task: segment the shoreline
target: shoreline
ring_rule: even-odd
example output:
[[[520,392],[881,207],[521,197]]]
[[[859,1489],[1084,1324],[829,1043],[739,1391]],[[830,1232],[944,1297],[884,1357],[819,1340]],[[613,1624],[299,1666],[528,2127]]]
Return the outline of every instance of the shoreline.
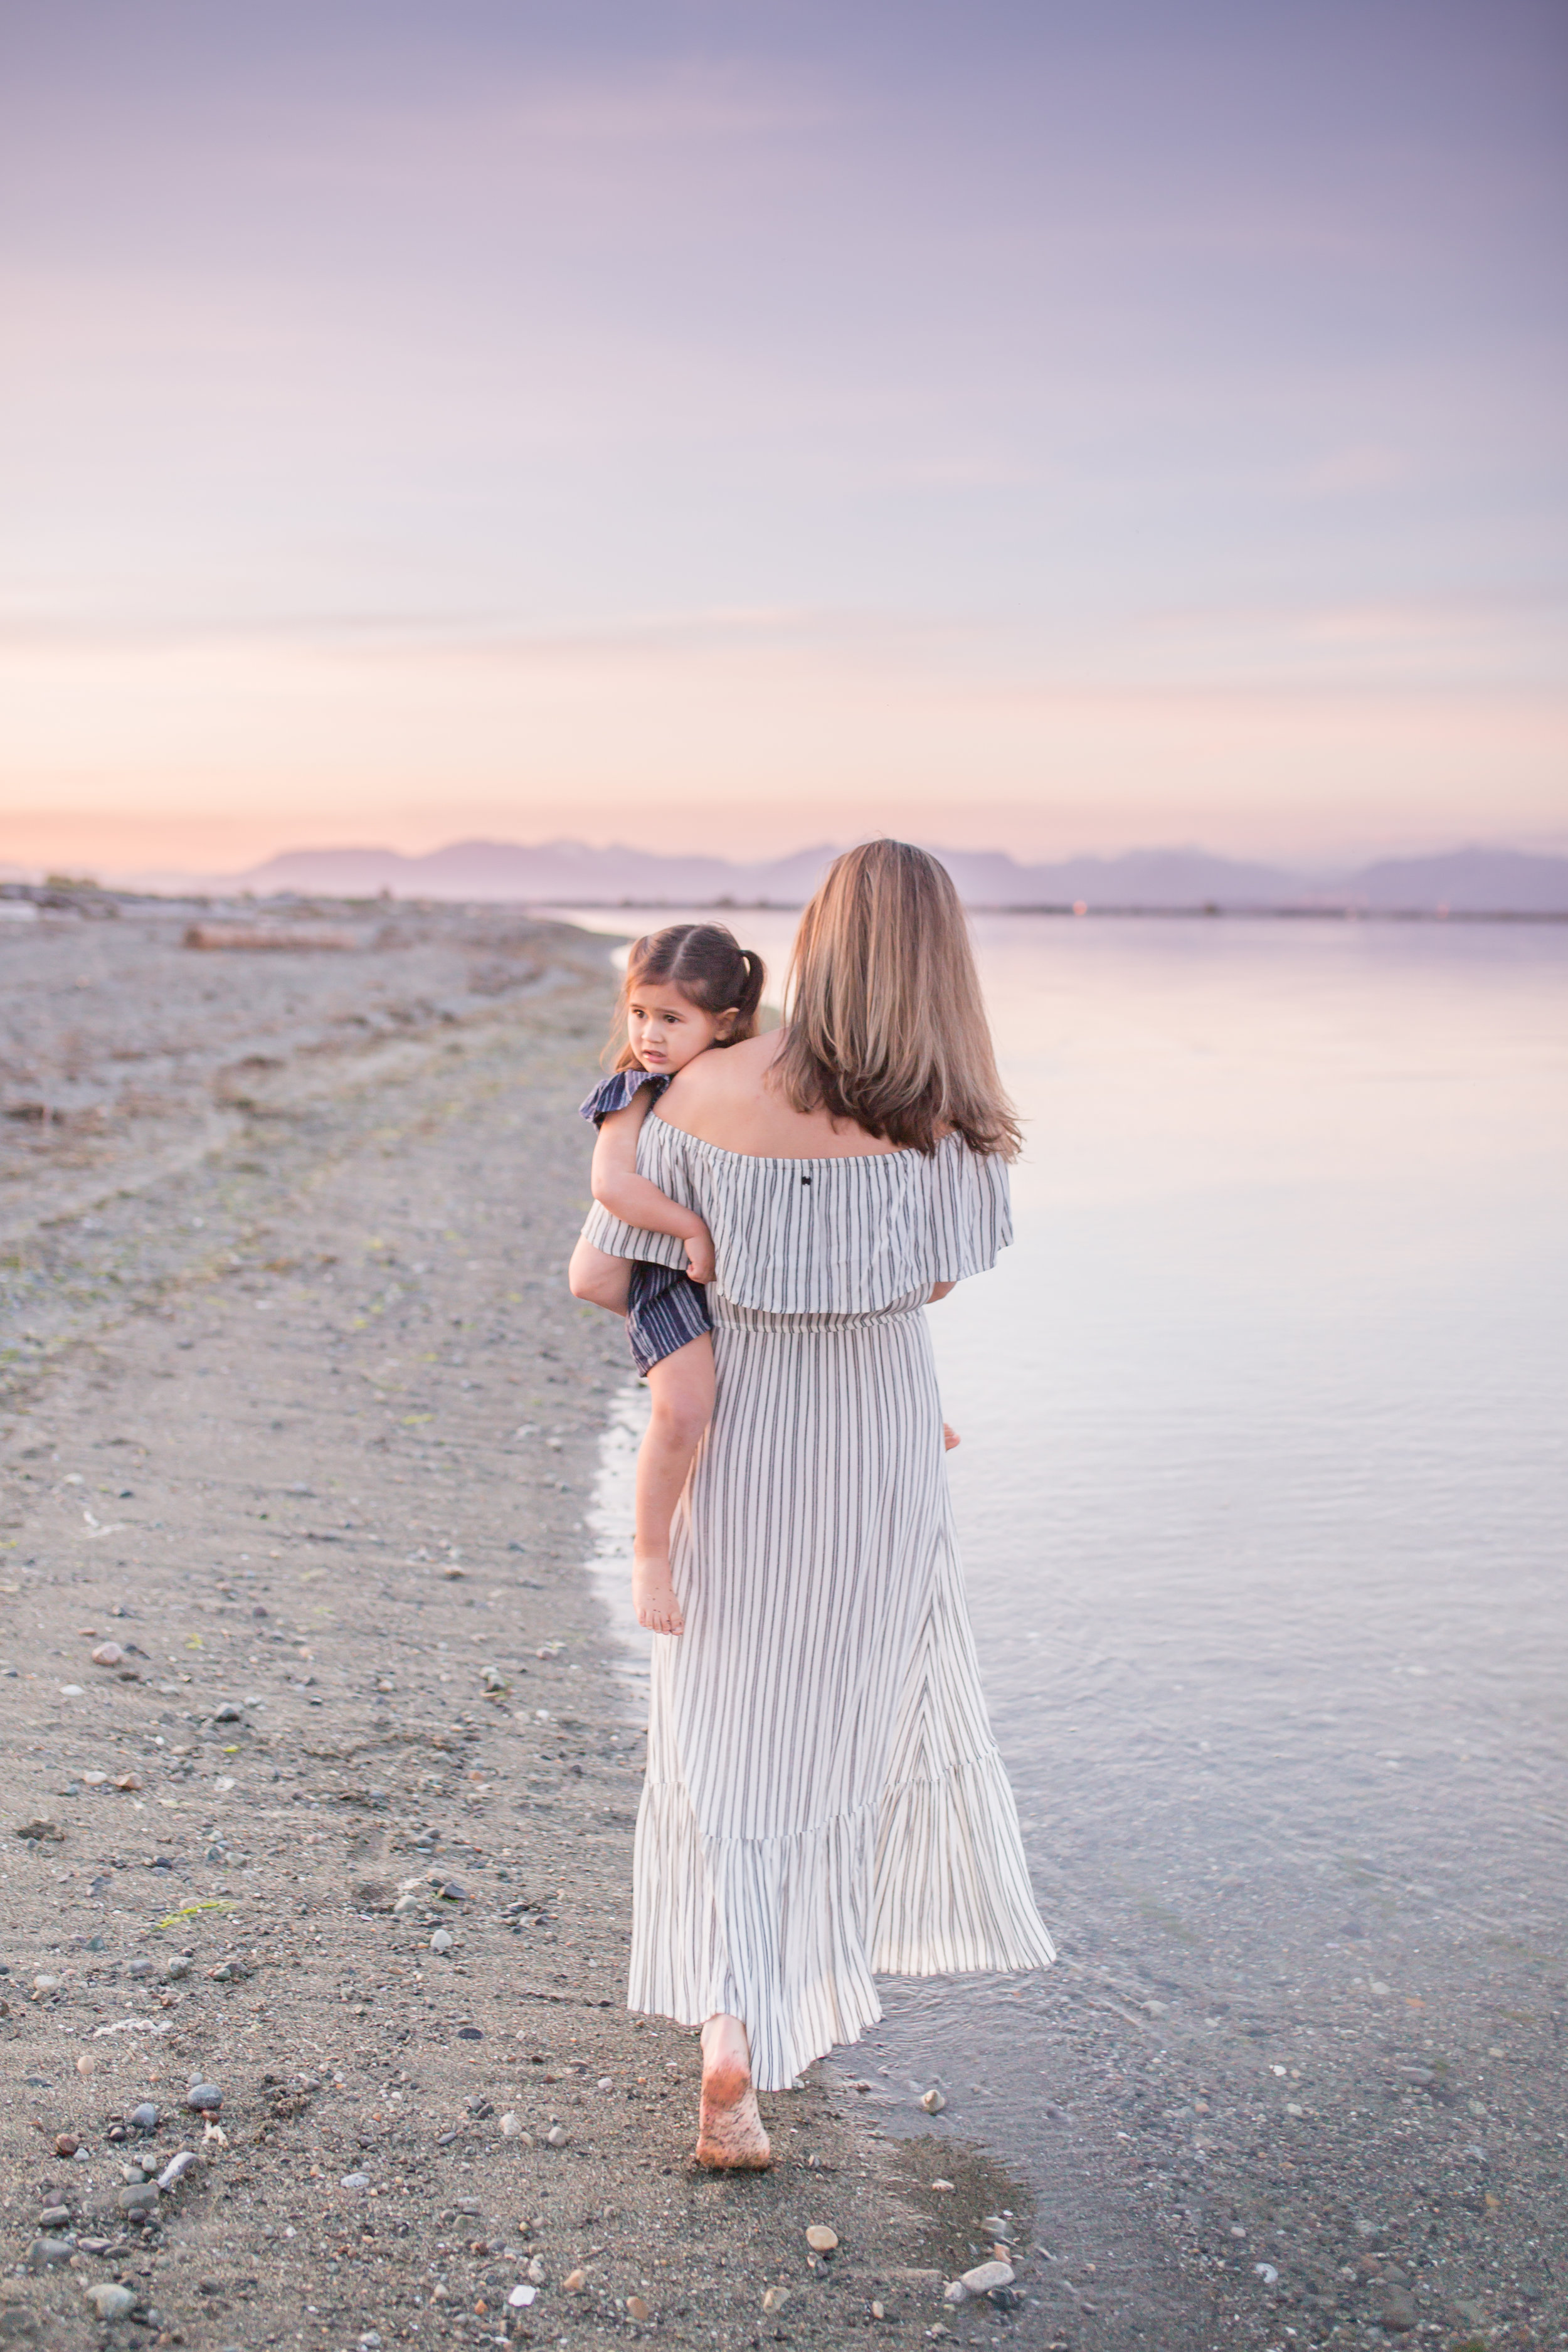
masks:
[[[381,960],[283,956],[183,956],[152,922],[91,926],[117,960],[82,989],[71,944],[17,925],[2,950],[33,1022],[78,1033],[73,1087],[99,1093],[96,1122],[17,1122],[4,1175],[8,1228],[0,1640],[10,1699],[1,2032],[13,2093],[1,2133],[7,2339],[74,2347],[122,2339],[196,2347],[576,2340],[653,2332],[675,2345],[838,2344],[856,2328],[910,2346],[945,2326],[942,2281],[985,2253],[980,2217],[1027,2200],[981,2151],[943,2141],[949,2190],[930,2189],[930,2145],[887,2138],[814,2066],[804,2087],[763,2101],[779,2161],[754,2180],[696,2174],[697,2037],[622,2008],[639,1744],[588,1564],[587,1515],[605,1421],[626,1377],[619,1326],[567,1297],[560,1272],[586,1194],[578,1121],[610,995],[599,941],[493,910],[447,910]],[[364,984],[398,955],[421,970],[425,1018],[381,1017]],[[117,1050],[164,1070],[162,1109],[112,1092]],[[196,2160],[161,2194],[131,2196],[125,2168],[161,2170],[184,2147]],[[120,2284],[140,2326],[103,2331],[86,2290]],[[183,2104],[195,2075],[222,2094],[212,2131]],[[358,1007],[345,1044],[321,988],[347,990]],[[517,986],[457,991],[504,957]],[[149,2136],[122,2120],[145,2101],[159,2111]],[[809,2225],[834,2229],[837,2249],[812,2256]]]
[[[190,918],[217,911],[230,922],[327,913],[349,922],[399,913],[534,916],[567,923],[574,909],[615,914],[694,910],[721,916],[751,912],[799,913],[805,898],[667,897],[471,898],[397,897],[388,892],[341,899],[321,892],[285,888],[261,896],[213,889],[165,894],[114,886],[0,882],[0,918],[9,915],[111,920],[124,910]],[[1328,898],[1278,902],[1228,901],[1140,902],[965,900],[968,915],[1030,916],[1048,919],[1369,923],[1382,925],[1501,926],[1568,926],[1568,908],[1468,908],[1444,905],[1386,907]],[[365,943],[347,929],[338,936],[247,941],[193,938],[186,944],[217,950],[231,946],[312,948],[321,951],[351,951]]]

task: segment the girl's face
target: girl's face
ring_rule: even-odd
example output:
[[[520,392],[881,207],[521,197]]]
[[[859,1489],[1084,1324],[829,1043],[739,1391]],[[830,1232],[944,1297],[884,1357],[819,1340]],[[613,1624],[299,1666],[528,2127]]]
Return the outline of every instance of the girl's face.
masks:
[[[650,981],[632,984],[627,1005],[627,1034],[632,1051],[644,1069],[671,1076],[727,1033],[734,1015],[729,1011],[715,1015],[701,1010],[668,981]]]

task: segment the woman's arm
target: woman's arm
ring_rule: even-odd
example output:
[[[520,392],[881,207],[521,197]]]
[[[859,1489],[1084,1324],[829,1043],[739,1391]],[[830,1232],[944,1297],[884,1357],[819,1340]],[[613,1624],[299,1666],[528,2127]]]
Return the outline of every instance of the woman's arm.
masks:
[[[627,1108],[606,1118],[599,1128],[591,1170],[591,1190],[595,1200],[616,1218],[643,1231],[671,1234],[687,1243],[690,1278],[704,1283],[713,1280],[714,1247],[706,1223],[693,1211],[680,1207],[648,1180],[636,1172],[637,1136],[651,1098],[647,1090],[641,1088]]]
[[[945,1297],[957,1286],[955,1281],[942,1281],[933,1284],[929,1295],[927,1303],[935,1303]]]

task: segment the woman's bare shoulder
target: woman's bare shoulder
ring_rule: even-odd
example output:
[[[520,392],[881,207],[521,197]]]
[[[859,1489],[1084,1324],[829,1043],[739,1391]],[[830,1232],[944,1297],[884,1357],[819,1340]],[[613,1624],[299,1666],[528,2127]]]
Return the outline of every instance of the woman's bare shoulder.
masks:
[[[660,1108],[677,1124],[685,1124],[687,1112],[711,1105],[731,1104],[759,1096],[779,1047],[782,1032],[775,1032],[726,1047],[711,1048],[683,1066],[673,1077]]]
[[[784,1038],[781,1031],[703,1054],[676,1075],[654,1115],[704,1141],[743,1157],[807,1159],[878,1155],[896,1148],[844,1120],[836,1127],[826,1110],[798,1111],[768,1079]]]

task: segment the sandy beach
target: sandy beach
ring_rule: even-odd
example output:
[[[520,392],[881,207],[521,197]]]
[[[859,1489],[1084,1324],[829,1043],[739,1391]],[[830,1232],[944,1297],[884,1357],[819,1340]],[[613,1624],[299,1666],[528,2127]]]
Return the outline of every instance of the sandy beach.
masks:
[[[586,1200],[587,1134],[574,1112],[595,1073],[610,998],[605,940],[504,908],[331,903],[256,909],[71,898],[0,923],[0,1670],[9,1784],[0,1867],[5,2256],[0,2344],[363,2347],[653,2336],[692,2347],[891,2342],[1170,2352],[1425,2341],[1475,2349],[1560,2342],[1561,2129],[1550,2105],[1558,1962],[1533,1930],[1489,1945],[1485,2025],[1390,1982],[1305,2003],[1236,1946],[1247,1874],[1226,1875],[1196,1930],[1139,1897],[1091,1803],[1039,1823],[1031,1861],[1063,1957],[1046,1978],[892,1989],[888,2024],[764,2103],[780,2162],[764,2179],[716,2181],[690,2167],[700,2059],[694,2035],[624,2011],[632,1836],[643,1754],[617,1640],[587,1564],[603,1431],[624,1413],[629,1374],[619,1326],[567,1297],[562,1269]],[[1259,1949],[1322,1936],[1308,1873],[1258,1910]],[[1393,1932],[1393,1881],[1359,1887],[1327,1916],[1333,1937]],[[991,2254],[1012,2233],[1004,2303],[948,2304],[945,2284]]]
[[[639,1748],[587,1576],[582,1523],[608,1397],[626,1381],[619,1327],[567,1297],[560,1272],[585,1200],[585,1139],[574,1111],[592,1076],[607,1003],[603,942],[497,909],[293,910],[353,938],[318,950],[185,946],[192,910],[127,905],[115,916],[61,910],[1,927],[5,1339],[0,1587],[9,1781],[0,2025],[6,2067],[0,2341],[68,2346],[122,2340],[200,2347],[593,2340],[650,2330],[673,2344],[838,2343],[858,2330],[911,2344],[944,2324],[942,2282],[992,2252],[982,2221],[1009,2210],[1025,2284],[1027,2200],[975,2150],[885,2137],[866,2103],[816,2078],[766,2103],[780,2161],[765,2178],[719,2181],[689,2166],[700,2057],[693,2034],[629,2018],[621,2005]]]

